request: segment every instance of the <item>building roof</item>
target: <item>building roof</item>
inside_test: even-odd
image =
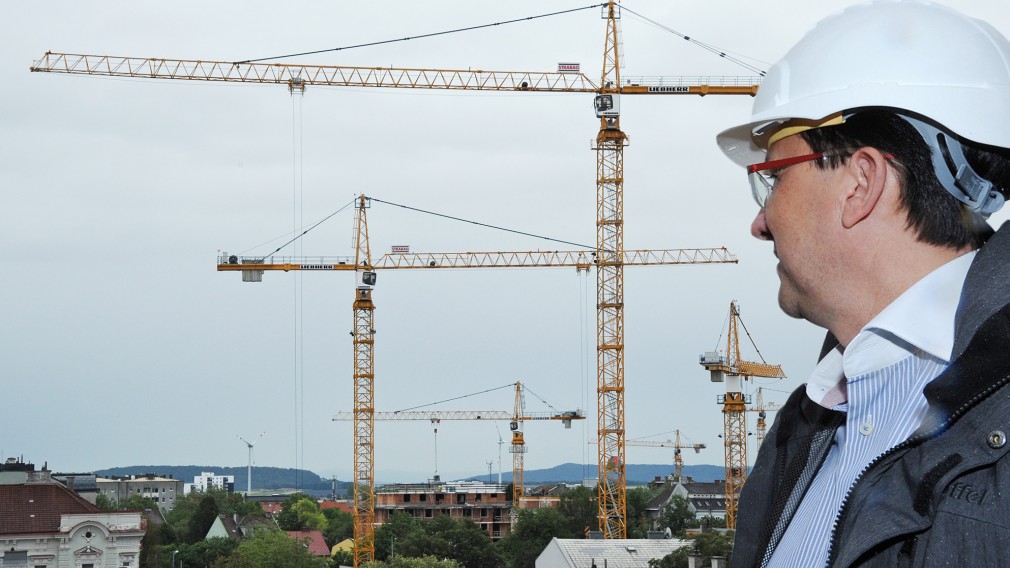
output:
[[[0,485],[0,534],[49,533],[59,532],[62,514],[73,514],[96,513],[101,510],[61,484],[49,482],[8,485]]]
[[[320,510],[335,508],[339,509],[350,514],[354,514],[354,510],[352,505],[346,502],[325,500],[320,503]]]
[[[681,484],[690,496],[698,495],[700,494],[725,496],[726,489],[725,482],[720,481],[712,482],[700,482],[688,481]]]
[[[308,546],[308,551],[315,556],[329,557],[331,553],[325,542],[322,532],[318,530],[305,530],[303,531],[284,531],[288,536],[295,539],[305,540]]]
[[[680,548],[692,545],[692,541],[677,539],[564,539],[553,538],[541,557],[555,546],[561,551],[570,567],[589,567],[595,562],[597,567],[618,568],[646,568],[650,559],[660,559]]]
[[[649,511],[661,511],[671,499],[677,486],[671,483],[666,483],[663,488],[662,491],[647,503],[645,509]]]
[[[696,512],[706,512],[725,511],[726,507],[726,500],[719,498],[690,498],[690,503]]]

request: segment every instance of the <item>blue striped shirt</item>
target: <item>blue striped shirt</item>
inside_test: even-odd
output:
[[[927,403],[922,393],[925,386],[947,368],[953,346],[954,317],[963,283],[974,254],[968,253],[938,268],[907,290],[865,326],[842,353],[836,349],[819,363],[807,385],[808,396],[819,404],[847,412],[846,422],[836,433],[833,445],[767,565],[773,568],[791,567],[806,568],[826,565],[833,528],[843,501],[858,477],[873,460],[909,437],[920,424],[927,410]]]

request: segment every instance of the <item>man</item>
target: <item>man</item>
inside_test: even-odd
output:
[[[729,158],[746,167],[760,209],[752,225],[753,236],[772,242],[778,260],[779,304],[787,314],[809,321],[829,331],[821,358],[807,384],[795,391],[779,413],[744,487],[739,504],[732,566],[1010,566],[1010,243],[1010,225],[994,233],[986,221],[1010,191],[1010,43],[990,26],[938,5],[888,0],[857,6],[824,20],[770,69],[756,97],[751,122],[719,134],[718,142]]]

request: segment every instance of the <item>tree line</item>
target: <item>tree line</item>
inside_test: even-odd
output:
[[[192,492],[176,500],[175,508],[165,516],[165,523],[148,525],[139,561],[140,568],[197,567],[224,568],[265,568],[297,566],[307,568],[334,568],[354,564],[351,552],[338,552],[328,559],[312,555],[305,544],[289,537],[281,531],[320,530],[328,548],[353,536],[353,517],[337,508],[321,509],[314,497],[300,493],[292,495],[282,505],[280,514],[268,518],[258,503],[244,501],[241,495],[214,488],[204,492]],[[422,520],[405,513],[395,513],[375,531],[375,561],[365,568],[533,568],[536,559],[553,538],[584,538],[597,527],[596,490],[579,486],[562,494],[557,508],[521,509],[511,533],[494,542],[479,525],[467,519],[444,515]],[[687,568],[687,554],[729,555],[732,537],[711,531],[695,538],[693,546],[649,563],[656,568]],[[717,518],[695,519],[685,499],[675,496],[661,513],[657,528],[669,528],[674,537],[683,537],[691,527],[715,528],[725,523]],[[628,538],[642,538],[655,526],[644,508],[659,490],[640,487],[627,490]],[[237,517],[256,529],[247,538],[205,538],[214,522],[220,514]],[[157,509],[155,502],[135,495],[118,504],[119,509]],[[100,494],[98,505],[109,510],[117,505]]]

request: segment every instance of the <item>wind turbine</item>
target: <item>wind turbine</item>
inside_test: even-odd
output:
[[[253,446],[266,434],[263,431],[252,443],[237,435],[235,436],[248,446],[248,456],[247,479],[247,497],[251,492],[251,469],[253,461]]]

